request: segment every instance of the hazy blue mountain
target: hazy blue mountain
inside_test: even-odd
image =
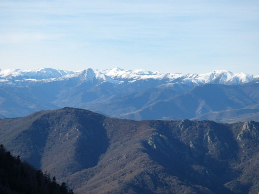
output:
[[[190,119],[197,118],[202,119],[202,116],[208,113],[215,114],[220,111],[238,110],[250,106],[258,104],[259,102],[258,98],[259,84],[239,85],[234,86],[214,84],[207,84],[202,86],[197,87],[185,92],[178,92],[170,88],[159,90],[152,89],[145,91],[146,97],[139,98],[143,96],[137,94],[126,96],[118,100],[112,101],[108,103],[104,103],[97,105],[90,106],[90,109],[102,112],[108,115],[111,115],[115,117],[135,119],[139,120],[158,119]],[[169,94],[166,97],[159,94]],[[214,120],[214,116],[207,119]],[[142,103],[140,107],[135,105]],[[246,119],[251,120],[248,116]],[[257,111],[257,108],[252,111]],[[152,102],[148,99],[152,99]],[[155,96],[156,98],[151,98]]]
[[[215,112],[211,112],[198,116],[192,119],[199,120],[212,120],[217,122],[230,123],[241,121],[242,122],[250,120],[259,121],[259,104],[251,106],[239,109],[226,110]]]
[[[165,73],[137,70],[125,70],[118,68],[107,70],[94,70],[90,68],[85,70],[76,72],[44,68],[36,71],[28,70],[0,70],[0,118],[11,117],[21,117],[32,113],[36,111],[60,108],[68,106],[72,107],[85,108],[113,117],[137,119],[185,119],[200,118],[204,114],[233,109],[237,110],[258,104],[259,102],[259,77],[242,73],[234,73],[227,71],[216,71],[205,74],[179,74]],[[243,118],[250,119],[249,115],[243,115]],[[209,117],[213,119],[217,117]]]

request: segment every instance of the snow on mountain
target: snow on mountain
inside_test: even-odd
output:
[[[253,81],[254,80],[254,76],[252,75],[247,74],[243,73],[237,73],[239,74],[235,74],[232,78],[232,80],[231,78],[232,83],[236,84],[245,83],[249,83]]]
[[[251,75],[243,73],[236,73],[236,74],[229,71],[221,70],[217,70],[212,72],[204,74],[190,74],[186,75],[183,79],[183,83],[193,83],[198,85],[207,84],[222,84],[235,85],[248,83],[253,81],[253,75]]]
[[[102,73],[114,79],[126,79],[130,80],[130,79],[134,80],[145,79],[161,79],[163,78],[165,74],[157,71],[156,72],[141,70],[143,69],[129,70],[124,70],[117,67],[118,68],[116,68],[105,70],[100,71],[100,73]]]
[[[90,68],[86,70],[81,71],[79,74],[72,75],[74,76],[71,77],[78,77],[80,79],[80,83],[85,82],[92,82],[92,84],[96,76],[95,75],[94,71]]]
[[[38,80],[47,79],[56,78],[70,74],[74,74],[74,72],[70,71],[59,70],[50,68],[41,68],[43,69],[35,70],[28,70],[14,69],[10,69],[0,70],[0,78],[5,79],[13,79],[17,80],[30,79],[34,79]]]
[[[232,72],[226,71],[225,71],[218,70],[214,71],[210,73],[203,74],[197,75],[196,81],[197,80],[202,83],[208,83],[217,82],[221,84],[224,84],[230,80],[234,75]]]
[[[225,84],[234,85],[248,83],[258,79],[259,77],[243,73],[233,73],[229,71],[221,70],[217,70],[209,73],[201,74],[182,74],[162,73],[158,71],[146,71],[141,69],[131,70],[127,70],[121,69],[117,67],[117,68],[102,70],[94,70],[90,68],[82,71],[69,71],[61,70],[50,68],[43,68],[38,70],[4,69],[0,70],[0,84],[8,83],[10,84],[14,84],[18,82],[46,82],[68,80],[72,78],[78,78],[80,81],[80,83],[85,82],[94,82],[96,79],[98,83],[105,82],[109,82],[115,84],[132,83],[138,80],[147,80],[151,79],[160,80],[164,80],[168,83],[174,83],[193,84],[197,85],[210,84]]]

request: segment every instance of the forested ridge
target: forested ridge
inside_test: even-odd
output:
[[[62,194],[73,194],[73,190],[67,188],[65,181],[60,186],[56,181],[55,175],[52,179],[48,173],[49,172],[42,172],[41,170],[37,170],[29,164],[20,160],[20,156],[13,156],[8,150],[7,152],[5,148],[1,143],[0,148],[0,193],[3,194]]]
[[[170,121],[154,120],[137,121],[131,120],[111,118],[87,110],[67,107],[58,110],[40,111],[22,118],[6,119],[0,119],[0,143],[4,144],[6,149],[15,155],[19,155],[22,161],[26,161],[37,169],[42,169],[43,173],[39,170],[37,178],[37,170],[32,172],[26,163],[23,169],[33,178],[23,178],[19,157],[10,158],[10,154],[2,150],[2,157],[6,157],[13,162],[7,162],[7,166],[12,164],[12,167],[0,168],[0,172],[7,181],[1,180],[2,189],[8,188],[17,188],[24,193],[57,193],[66,185],[56,186],[54,175],[59,183],[64,182],[78,194],[116,194],[120,193],[151,194],[187,193],[192,194],[204,193],[209,194],[253,194],[259,192],[259,181],[258,177],[259,171],[259,122],[252,121],[227,124],[210,121],[174,120]]]

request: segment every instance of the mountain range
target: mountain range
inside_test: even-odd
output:
[[[25,85],[29,83],[38,82],[49,82],[66,80],[73,79],[80,79],[81,83],[84,82],[94,82],[98,83],[107,82],[117,84],[133,83],[140,80],[163,80],[169,83],[193,83],[197,85],[208,84],[222,84],[235,85],[253,82],[257,82],[259,80],[259,76],[254,76],[249,74],[241,73],[233,73],[229,71],[222,70],[218,70],[210,73],[202,74],[186,74],[186,75],[178,73],[175,74],[171,73],[162,73],[158,71],[153,72],[139,69],[135,70],[126,70],[119,68],[110,69],[104,70],[94,70],[90,68],[82,71],[68,71],[49,68],[43,68],[38,70],[5,69],[0,69],[0,79],[2,84]]]
[[[231,193],[259,193],[258,168],[259,154],[258,150],[259,128],[259,123],[254,121],[240,122],[229,124],[218,123],[211,121],[198,121],[184,120],[172,121],[153,120],[139,121],[111,118],[84,109],[68,108],[64,108],[56,110],[40,111],[24,117],[9,119],[0,119],[0,142],[15,155],[19,155],[21,159],[26,161],[35,167],[56,176],[57,180],[64,181],[78,194],[85,193],[174,193]]]
[[[72,107],[83,108],[104,114],[111,117],[133,119],[137,120],[158,119],[166,120],[171,119],[180,119],[213,120],[219,122],[230,122],[254,120],[259,121],[258,117],[259,95],[258,89],[259,77],[243,73],[234,73],[227,71],[216,71],[204,74],[177,74],[156,72],[140,70],[125,70],[118,68],[107,70],[94,70],[90,68],[82,71],[68,71],[49,68],[45,68],[37,70],[0,70],[0,118],[22,117],[37,111],[61,108],[67,106]]]

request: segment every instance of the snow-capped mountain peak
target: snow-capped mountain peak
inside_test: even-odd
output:
[[[206,84],[210,83],[217,84],[227,84],[234,85],[248,83],[253,81],[253,75],[251,75],[243,73],[234,73],[229,71],[223,70],[215,70],[215,71],[208,73],[202,74],[198,74],[190,79],[194,82],[198,84]]]
[[[40,80],[45,79],[56,78],[70,74],[75,73],[71,71],[59,70],[51,68],[40,68],[42,69],[34,70],[30,70],[12,69],[5,69],[0,71],[0,78],[13,79],[19,80],[26,79],[33,79]]]
[[[167,83],[173,83],[194,84],[198,85],[207,84],[222,84],[235,85],[249,83],[254,81],[254,79],[259,77],[248,74],[242,73],[234,73],[229,71],[223,70],[216,70],[212,72],[203,74],[185,74],[162,73],[158,71],[146,71],[141,69],[131,70],[125,70],[117,67],[117,68],[102,70],[94,70],[90,68],[82,71],[68,71],[50,68],[44,68],[36,70],[7,69],[0,69],[0,83],[3,84],[7,83],[10,84],[16,84],[18,81],[24,83],[28,81],[32,81],[39,82],[43,81],[46,82],[67,80],[69,79],[78,77],[80,83],[87,82],[92,82],[96,79],[98,83],[107,82],[114,83],[112,84],[132,83],[139,80],[163,80]]]

